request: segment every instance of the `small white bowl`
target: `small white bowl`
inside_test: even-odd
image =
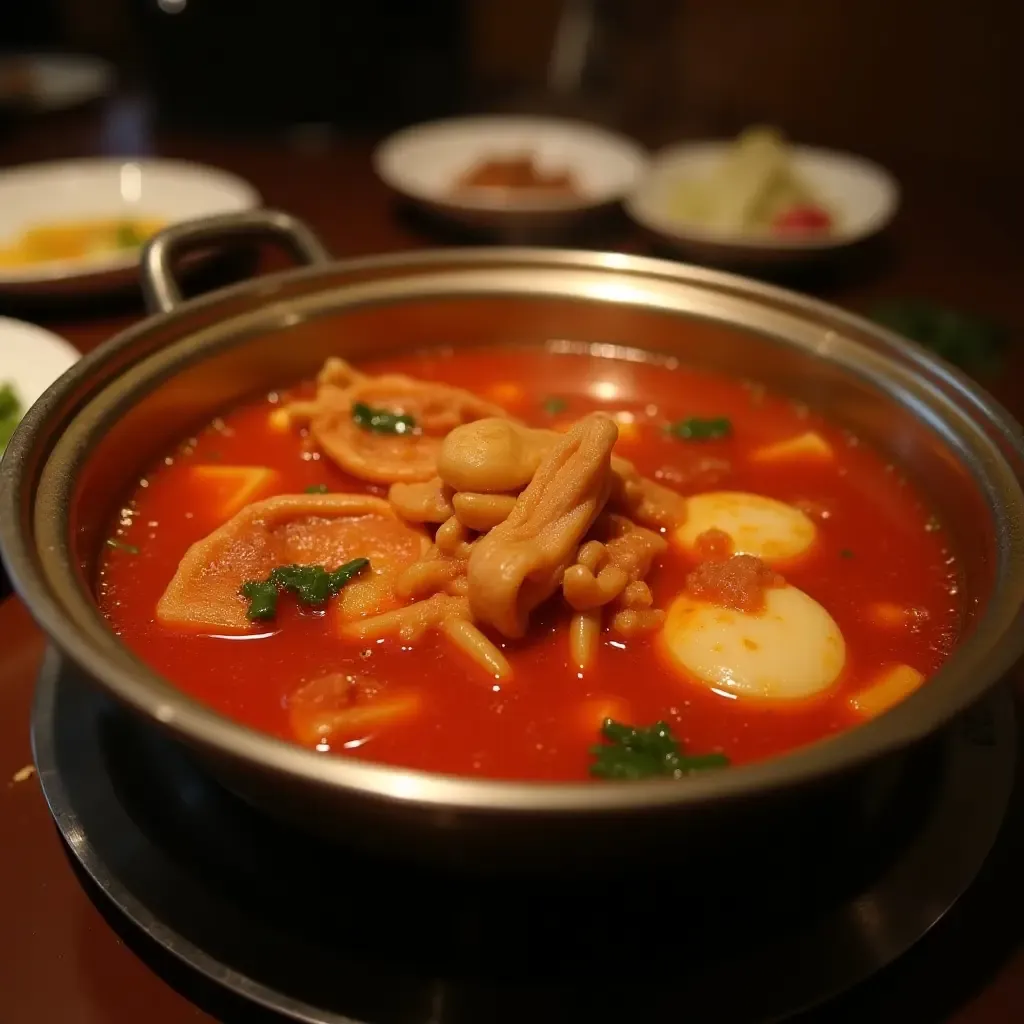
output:
[[[0,246],[12,245],[28,227],[58,222],[97,219],[158,219],[170,224],[216,214],[247,210],[259,205],[261,197],[249,183],[227,172],[187,162],[155,159],[128,160],[97,158],[23,165],[0,172]],[[125,285],[135,278],[141,250],[135,249],[96,255],[0,268],[0,291],[12,294],[70,294]]]
[[[789,156],[796,170],[836,216],[836,225],[828,234],[799,237],[778,237],[719,232],[687,223],[672,213],[671,198],[682,180],[704,178],[719,165],[731,143],[724,141],[677,144],[655,154],[645,177],[625,200],[627,214],[682,255],[699,262],[765,264],[807,260],[852,244],[878,232],[890,222],[899,204],[899,185],[887,171],[866,159],[844,153],[803,146],[788,146]]]
[[[396,192],[433,211],[463,224],[518,236],[560,231],[593,211],[620,201],[639,181],[648,163],[645,151],[630,139],[581,121],[537,117],[491,116],[444,120],[406,128],[387,139],[374,153],[374,166],[381,179]],[[539,191],[480,190],[479,194],[455,191],[459,178],[474,166],[487,160],[530,155],[542,169],[569,171],[574,178],[580,194],[545,194]]]

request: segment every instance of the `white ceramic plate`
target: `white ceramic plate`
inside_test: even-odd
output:
[[[731,141],[677,144],[654,155],[647,175],[626,200],[626,210],[633,219],[686,256],[718,262],[776,262],[806,259],[850,245],[880,231],[892,219],[899,202],[899,189],[894,179],[883,168],[863,158],[833,151],[802,146],[788,146],[793,166],[836,215],[835,229],[826,235],[797,238],[780,238],[716,232],[686,223],[672,213],[672,195],[682,180],[705,177],[720,163]]]
[[[80,353],[63,338],[32,324],[0,316],[0,384],[12,384],[23,414],[42,395],[45,390],[80,358]],[[4,568],[0,564],[0,600],[10,588]],[[3,458],[3,452],[0,448],[0,462]]]
[[[12,384],[24,412],[41,396],[46,389],[80,358],[80,353],[69,343],[59,336],[32,324],[0,316],[0,384]]]
[[[67,54],[15,54],[0,58],[0,103],[23,104],[37,111],[53,111],[67,109],[100,98],[111,91],[114,79],[113,67],[107,62],[91,56]]]
[[[25,165],[0,172],[0,246],[10,246],[30,226],[54,222],[114,218],[154,218],[171,223],[254,208],[261,200],[252,185],[225,171],[185,162],[156,159],[127,160],[98,158]],[[0,267],[0,290],[68,292],[122,284],[134,277],[139,260],[138,248],[119,252],[20,266]]]
[[[408,128],[387,139],[374,153],[374,166],[379,176],[397,193],[462,222],[496,229],[552,227],[557,228],[593,210],[619,201],[638,183],[647,165],[646,153],[631,140],[586,122],[541,117],[491,116],[438,121]],[[570,171],[578,185],[579,195],[546,195],[537,192],[455,193],[456,181],[473,166],[489,159],[532,154],[539,168]]]

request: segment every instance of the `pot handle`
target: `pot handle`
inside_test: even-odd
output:
[[[155,235],[143,248],[141,259],[142,288],[147,307],[151,313],[169,313],[184,300],[174,275],[173,262],[187,251],[217,243],[250,237],[276,241],[289,251],[302,265],[330,262],[331,255],[308,226],[289,214],[277,210],[257,209],[237,213],[223,214],[172,225]]]

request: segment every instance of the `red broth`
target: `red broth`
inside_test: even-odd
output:
[[[506,779],[581,780],[588,777],[589,752],[605,714],[638,725],[665,719],[690,753],[722,751],[736,764],[769,758],[857,724],[847,699],[889,663],[905,663],[928,675],[937,669],[955,642],[959,619],[955,565],[944,532],[900,473],[857,440],[807,410],[736,380],[652,362],[527,349],[425,352],[360,367],[372,373],[391,371],[458,385],[498,401],[527,423],[544,426],[602,409],[626,421],[617,449],[644,473],[686,493],[715,489],[745,490],[797,504],[814,517],[820,538],[812,553],[785,571],[786,579],[824,605],[844,634],[848,658],[838,682],[825,696],[781,708],[720,696],[670,665],[656,635],[628,641],[605,632],[595,664],[580,677],[569,658],[566,614],[556,610],[537,616],[526,640],[500,642],[514,669],[514,679],[499,687],[439,635],[429,635],[410,649],[395,638],[359,646],[339,639],[330,612],[310,614],[285,601],[277,620],[245,637],[225,638],[182,633],[156,623],[153,609],[188,547],[221,524],[214,491],[192,478],[198,464],[268,466],[279,472],[278,485],[258,498],[324,484],[332,491],[384,492],[347,477],[296,431],[274,431],[267,421],[279,397],[273,394],[229,411],[149,471],[123,510],[103,559],[98,580],[99,605],[123,643],[176,686],[229,718],[275,736],[292,739],[286,702],[302,684],[332,672],[369,673],[387,689],[420,692],[422,707],[416,718],[352,740],[335,753],[439,772]],[[837,458],[829,466],[801,459],[768,467],[747,461],[751,449],[814,429],[832,444]],[[658,607],[667,607],[696,562],[672,545],[649,577]],[[726,439],[686,442],[667,434],[665,424],[687,416],[731,418],[733,433]],[[878,600],[919,611],[910,628],[882,628],[865,610]]]

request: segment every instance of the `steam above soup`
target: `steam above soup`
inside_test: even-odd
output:
[[[231,718],[318,750],[458,774],[535,779],[675,777],[779,754],[882,713],[922,684],[952,647],[958,619],[952,558],[917,496],[879,457],[805,411],[738,382],[657,364],[530,349],[414,355],[387,365],[356,367],[331,358],[314,383],[234,409],[159,464],[127,502],[100,571],[99,604],[122,640],[169,680]]]

